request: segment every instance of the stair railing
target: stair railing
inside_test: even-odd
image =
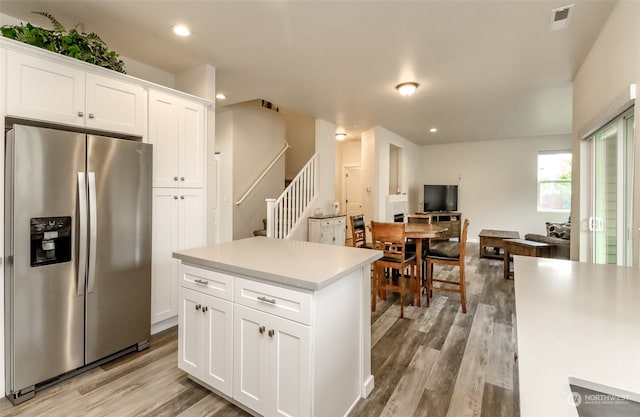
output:
[[[281,152],[279,153],[269,165],[247,190],[240,199],[235,202],[235,205],[240,205],[255,188],[258,184],[285,153],[291,146],[285,141],[285,145]]]
[[[267,205],[267,236],[281,239],[288,238],[301,219],[306,210],[317,195],[318,191],[317,170],[317,154],[316,152],[277,199],[266,199]]]

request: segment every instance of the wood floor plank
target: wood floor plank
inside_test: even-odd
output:
[[[488,350],[493,331],[493,316],[495,307],[479,303],[469,336],[453,393],[447,417],[457,417],[478,416],[481,412],[485,380],[485,372],[489,354]]]
[[[412,415],[417,408],[422,397],[428,376],[440,353],[439,351],[420,346],[396,387],[380,416],[385,417],[393,417],[403,415]]]
[[[489,356],[486,375],[486,382],[509,390],[513,390],[513,358],[514,354],[513,345],[513,327],[494,322],[493,332],[493,336],[490,343],[489,350]]]
[[[482,411],[479,417],[509,417],[514,415],[514,409],[513,392],[512,390],[503,388],[492,384],[486,383],[484,387],[482,406]]]

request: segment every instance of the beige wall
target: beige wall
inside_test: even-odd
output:
[[[285,155],[285,179],[293,179],[315,153],[315,119],[311,117],[301,114],[289,109],[280,108],[284,118],[286,127],[286,139],[291,147]]]
[[[221,185],[221,224],[221,228],[226,228],[221,234],[221,240],[239,239],[253,236],[253,230],[262,229],[262,221],[266,216],[266,198],[277,198],[284,189],[284,158],[281,158],[240,205],[235,204],[281,151],[284,147],[285,123],[281,114],[261,107],[259,99],[249,102],[228,106],[225,111],[217,114],[216,131],[216,150],[220,151],[221,165],[221,175],[224,179]],[[232,232],[228,230],[228,222],[233,225]]]
[[[416,175],[419,197],[416,201],[423,202],[423,184],[459,184],[458,210],[470,221],[468,241],[478,241],[478,234],[481,229],[517,230],[523,238],[526,233],[546,234],[545,221],[558,222],[567,220],[569,213],[537,213],[537,151],[558,150],[571,150],[571,139],[569,135],[525,138],[424,146],[420,150],[419,168]]]
[[[640,76],[640,2],[628,1],[620,1],[616,5],[608,20],[576,75],[573,90],[573,159],[572,219],[579,219],[572,224],[572,259],[579,259],[583,261],[589,259],[589,241],[591,236],[587,227],[590,206],[588,168],[590,163],[586,144],[581,141],[584,132],[602,125],[609,118],[622,110],[621,105],[628,100],[629,84],[638,83]],[[640,178],[636,169],[634,212],[634,242],[640,242],[640,236],[637,226],[640,222]],[[638,266],[638,251],[636,248],[633,262],[634,266]],[[640,158],[636,152],[635,166],[640,168]],[[636,105],[636,124],[639,116],[639,110]],[[636,150],[640,147],[636,133]]]
[[[350,141],[336,142],[335,183],[336,197],[340,202],[340,214],[346,214],[346,197],[344,193],[344,168],[347,167],[361,166],[361,140],[348,140]]]

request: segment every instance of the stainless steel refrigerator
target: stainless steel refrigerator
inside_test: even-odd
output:
[[[150,336],[152,168],[152,146],[135,141],[15,124],[5,139],[5,319],[6,395],[14,404],[33,397],[35,389],[118,352],[146,348]]]

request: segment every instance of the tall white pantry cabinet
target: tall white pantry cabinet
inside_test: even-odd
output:
[[[205,105],[160,91],[149,89],[149,142],[154,145],[153,186],[153,209],[152,324],[156,324],[168,319],[176,319],[178,312],[178,261],[172,258],[172,252],[204,245],[206,241],[205,218],[206,139]]]
[[[84,129],[125,137],[136,137],[153,144],[153,212],[149,213],[153,221],[152,258],[152,333],[177,324],[177,293],[178,261],[172,258],[173,251],[204,245],[206,237],[206,134],[207,130],[206,109],[212,102],[185,93],[99,67],[12,40],[0,39],[0,96],[1,126],[4,133],[5,117],[32,123],[43,123],[57,125],[61,128]],[[4,233],[3,204],[0,208],[0,232]],[[5,157],[0,154],[0,170]]]

